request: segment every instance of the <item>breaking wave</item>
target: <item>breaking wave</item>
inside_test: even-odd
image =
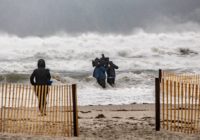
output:
[[[78,83],[80,104],[84,105],[89,104],[116,104],[136,102],[154,102],[154,78],[157,74],[157,69],[168,69],[176,71],[200,72],[199,65],[200,55],[200,33],[196,32],[174,33],[146,33],[141,31],[139,32],[128,36],[118,35],[104,35],[88,33],[77,36],[60,35],[42,38],[34,37],[21,38],[16,36],[0,35],[0,81],[3,82],[7,81],[12,82],[29,82],[30,73],[35,69],[38,59],[43,58],[46,60],[47,66],[51,71],[53,75],[59,75],[64,82],[69,83]],[[119,66],[119,70],[117,70],[116,84],[116,88],[109,87],[105,90],[100,88],[92,76],[93,69],[91,61],[96,57],[100,57],[103,52],[105,56],[109,56],[112,61]]]

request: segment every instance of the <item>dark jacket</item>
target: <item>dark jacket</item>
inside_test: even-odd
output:
[[[116,78],[115,69],[118,69],[118,66],[116,65],[111,61],[110,60],[106,68],[107,76],[107,78],[115,78],[115,76]]]
[[[105,57],[103,53],[102,56],[99,61],[101,65],[103,65],[105,68],[109,62],[109,57]]]
[[[104,66],[98,66],[96,67],[95,68],[93,73],[93,77],[95,77],[97,79],[105,79],[106,78],[105,71],[106,73],[106,68],[105,70]]]
[[[32,85],[49,85],[49,84],[51,77],[49,69],[45,69],[45,61],[41,59],[41,60],[38,61],[38,68],[34,70],[32,74],[31,73],[30,81]]]

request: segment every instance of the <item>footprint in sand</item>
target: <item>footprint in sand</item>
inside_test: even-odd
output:
[[[118,116],[114,117],[111,117],[117,119],[121,119],[121,117],[116,117]]]
[[[103,115],[105,114],[100,114],[94,118],[99,118],[97,119],[102,118],[107,118]]]
[[[91,111],[79,111],[82,113],[91,113]]]
[[[138,120],[134,117],[130,117],[126,119],[136,120]]]

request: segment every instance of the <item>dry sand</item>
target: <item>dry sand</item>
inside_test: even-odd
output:
[[[200,140],[200,136],[199,135],[179,133],[171,132],[166,130],[162,130],[158,132],[155,131],[155,117],[154,104],[133,104],[129,105],[117,105],[95,106],[83,106],[79,107],[79,132],[80,134],[78,138],[73,138],[53,137],[20,135],[2,134],[0,135],[0,139],[7,140],[7,139],[20,140],[51,140],[55,139],[60,140],[66,139],[73,140],[152,140]]]

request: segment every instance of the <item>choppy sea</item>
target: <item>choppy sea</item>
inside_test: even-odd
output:
[[[142,31],[131,35],[114,35],[110,34],[104,35],[91,33],[78,35],[79,36],[59,35],[44,37],[28,37],[22,38],[4,34],[0,35],[0,82],[29,83],[29,77],[32,72],[37,66],[37,60],[41,58],[45,59],[47,67],[50,69],[52,75],[56,75],[68,83],[78,83],[78,105],[94,105],[140,103],[154,103],[154,80],[158,73],[158,69],[168,70],[176,72],[200,73],[200,32],[166,33],[146,33]],[[96,81],[92,76],[93,69],[91,61],[97,57],[101,57],[102,53],[120,67],[116,72],[116,86],[111,88],[108,84],[106,89],[102,89],[96,82]],[[53,79],[53,84],[57,84],[60,82]]]

